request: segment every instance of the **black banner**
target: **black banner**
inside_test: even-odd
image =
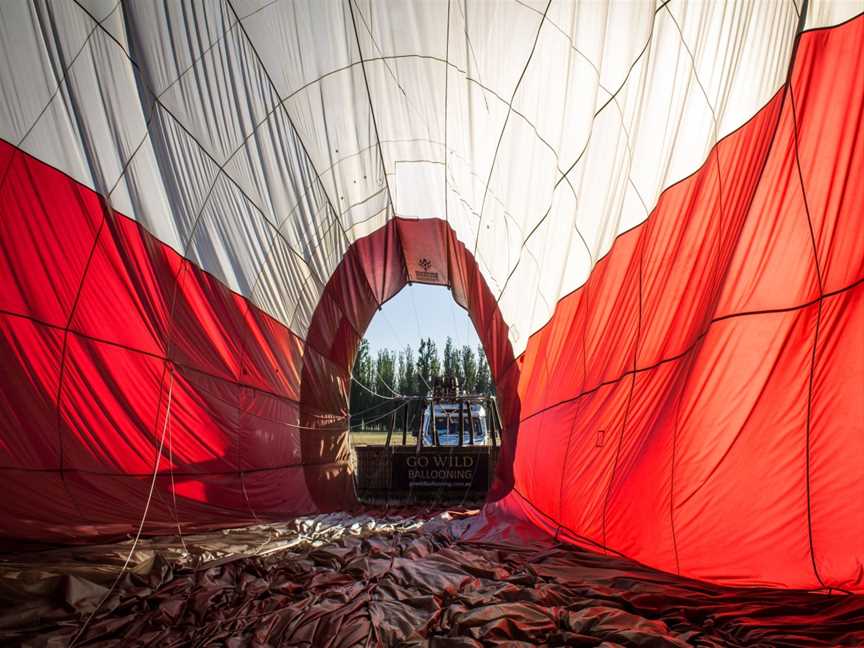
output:
[[[489,459],[488,450],[482,452],[453,449],[424,449],[420,453],[412,452],[395,452],[392,457],[392,489],[409,491],[436,490],[487,491],[489,484]]]

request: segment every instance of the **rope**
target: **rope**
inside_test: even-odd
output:
[[[388,383],[376,372],[376,380],[381,382],[394,396],[399,397],[403,397],[403,395],[395,390],[392,386]]]
[[[177,502],[174,470],[173,447],[173,433],[169,428],[168,437],[169,465],[171,481],[171,485],[174,513],[174,515],[180,540],[185,554],[189,555],[189,551],[184,539],[179,518]],[[168,407],[170,407],[170,388],[169,391],[169,398]],[[171,388],[173,388],[173,371],[172,374],[172,383]],[[245,484],[244,486],[244,496],[245,494]],[[167,412],[166,414],[166,422],[167,420]]]
[[[349,427],[349,430],[354,430],[361,429],[365,425],[379,421],[388,416],[397,412],[408,404],[409,400],[405,400],[394,408],[379,416],[369,420],[365,421],[364,424],[355,426]]]
[[[382,380],[382,383],[390,389],[394,396],[388,396],[380,394],[362,383],[358,380],[352,375],[351,380],[363,389],[369,393],[375,396],[385,400],[393,400],[405,398],[405,396],[399,393],[394,390]]]
[[[113,592],[127,570],[132,557],[136,549],[144,528],[155,489],[159,465],[163,450],[170,417],[170,411],[172,402],[174,381],[174,371],[169,366],[169,371],[171,375],[167,400],[165,421],[163,425],[159,448],[155,458],[154,467],[148,494],[140,523],[132,545],[120,571],[110,587],[96,606],[86,619],[70,643],[68,648],[73,648],[83,635],[93,618],[102,607]]]

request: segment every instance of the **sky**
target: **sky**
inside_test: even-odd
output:
[[[466,344],[475,348],[481,343],[467,312],[454,301],[447,287],[414,284],[406,287],[384,305],[374,316],[364,336],[370,342],[370,350],[373,356],[382,348],[398,350],[409,344],[416,350],[421,337],[430,337],[435,341],[440,354],[449,335],[459,347]]]

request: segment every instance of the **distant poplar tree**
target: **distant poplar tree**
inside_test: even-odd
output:
[[[436,379],[448,373],[457,377],[461,387],[470,393],[494,394],[494,387],[485,353],[481,345],[475,350],[469,346],[457,347],[451,338],[447,339],[444,348],[443,358],[439,357],[437,345],[431,338],[420,339],[418,353],[409,345],[399,352],[388,349],[381,349],[372,357],[368,340],[363,339],[358,347],[352,372],[353,379],[350,388],[350,411],[352,415],[351,425],[380,429],[385,429],[390,423],[389,417],[380,418],[394,406],[392,387],[398,394],[427,396]],[[397,416],[397,429],[401,430],[403,419]]]
[[[455,345],[451,337],[448,337],[445,344],[443,363],[443,376],[451,376],[455,377],[459,385],[464,388],[466,379],[462,355],[462,350]]]
[[[388,398],[394,396],[396,378],[395,353],[386,349],[378,350],[376,359],[375,370],[375,391],[380,395]]]
[[[443,376],[456,376],[456,353],[454,344],[452,338],[448,336],[445,343],[443,354]]]
[[[477,354],[478,360],[478,364],[476,386],[475,390],[479,393],[493,395],[495,391],[488,362],[482,346],[478,346]]]
[[[363,339],[358,347],[352,372],[353,379],[350,388],[350,412],[366,412],[376,404],[376,398],[360,385],[373,389],[373,366],[368,341]],[[352,421],[352,425],[363,423],[362,420]]]
[[[433,385],[435,379],[441,375],[441,364],[438,355],[437,346],[431,338],[427,338],[421,340],[417,358],[418,390],[421,396],[426,396]]]
[[[418,393],[418,380],[416,371],[413,348],[408,344],[404,350],[399,353],[399,393],[406,395],[413,395]]]
[[[461,367],[462,379],[462,385],[466,392],[472,393],[477,391],[477,378],[478,371],[477,362],[474,352],[470,346],[466,345],[462,347],[459,358]]]

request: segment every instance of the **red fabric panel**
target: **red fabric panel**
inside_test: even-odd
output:
[[[401,249],[408,275],[408,281],[436,285],[448,285],[448,259],[447,224],[438,219],[430,219],[416,220],[400,218],[396,220]]]
[[[59,437],[57,433],[57,413],[55,405],[59,386],[60,360],[63,342],[63,332],[20,317],[0,315],[0,402],[0,430],[10,431],[0,435],[0,468],[15,467],[29,469],[57,469],[60,464]],[[11,432],[27,430],[26,442]]]
[[[475,260],[464,244],[456,239],[455,232],[449,230],[450,243],[448,248],[451,256],[449,267],[458,269],[458,274],[453,277],[454,281],[453,293],[457,303],[464,303],[482,343],[489,363],[491,372],[498,385],[513,363],[513,353],[508,334],[508,327],[504,321],[495,298],[489,289]],[[506,424],[515,422],[516,418],[501,413]],[[510,398],[506,406],[518,406],[516,398]],[[459,285],[458,281],[464,281],[464,285]]]
[[[165,443],[168,456],[160,464],[160,472],[168,472],[172,465],[174,472],[202,474],[234,472],[239,469],[241,448],[240,443],[241,391],[245,389],[236,384],[187,369],[179,368],[174,372],[173,387],[169,375],[163,383],[162,407],[157,421],[156,438],[161,439],[167,407],[167,390],[172,389],[170,420]]]
[[[745,584],[783,584],[794,587],[816,586],[808,554],[805,452],[804,436],[810,351],[815,329],[815,307],[801,310],[725,320],[712,326],[693,364],[679,410],[674,476],[673,517],[681,569],[699,578],[721,582],[730,578],[728,559],[721,565],[716,556],[734,556],[737,571],[731,578]],[[753,539],[770,538],[771,550]],[[705,551],[705,538],[712,539],[712,553]]]
[[[860,550],[864,537],[864,482],[862,478],[862,458],[864,454],[864,435],[861,430],[864,419],[864,282],[859,282],[853,289],[823,300],[813,379],[810,448],[810,510],[816,567],[827,586],[864,589],[864,571],[861,566]]]
[[[758,206],[753,202],[767,152],[772,143],[783,98],[781,91],[742,128],[721,141],[697,174],[671,187],[662,194],[652,217],[641,226],[643,243],[641,296],[642,302],[638,366],[651,366],[664,359],[678,356],[688,350],[696,338],[706,330],[723,285],[742,287],[740,275],[728,269],[736,250],[753,249],[749,240],[742,232],[749,212]],[[668,249],[679,250],[677,254],[668,254]],[[703,245],[693,245],[701,237]],[[675,309],[668,308],[667,304],[677,304]]]
[[[363,267],[364,258],[357,253],[356,246],[352,246],[344,256],[341,264],[345,269],[333,276],[338,284],[335,288],[339,297],[339,306],[343,313],[343,319],[357,333],[365,331],[379,303],[368,282],[366,273]]]
[[[4,469],[2,476],[4,492],[8,495],[2,500],[2,515],[0,515],[0,533],[3,537],[44,539],[49,538],[58,539],[75,538],[77,533],[84,534],[92,533],[92,528],[85,527],[75,504],[71,499],[69,486],[65,483],[64,475],[59,472],[40,472],[35,479],[33,470]]]
[[[710,314],[720,317],[736,313],[793,307],[819,298],[819,278],[813,259],[813,250],[804,198],[798,178],[795,157],[795,141],[791,102],[785,92],[783,106],[771,149],[764,164],[764,170],[758,181],[753,199],[737,241],[716,310]]]
[[[244,343],[244,317],[231,291],[211,275],[202,271],[191,263],[185,262],[178,281],[178,288],[173,309],[173,320],[170,349],[172,358],[180,364],[198,369],[226,380],[238,380]]]
[[[299,401],[300,369],[302,365],[302,341],[281,323],[261,310],[243,303],[243,359],[241,365],[241,382],[264,391],[271,391],[276,395],[290,401]],[[243,298],[238,295],[233,295],[235,302],[244,302]]]
[[[312,512],[316,509],[304,489],[297,422],[303,347],[296,335],[122,215],[104,212],[99,196],[54,169],[0,141],[0,163],[10,165],[0,195],[3,217],[0,227],[0,359],[3,379],[0,385],[0,477],[16,496],[0,502],[1,532],[21,537],[54,539],[134,532],[140,522],[161,444],[156,485],[144,531],[153,532],[251,521],[256,506],[272,517]],[[246,470],[254,471],[255,490],[248,490]]]
[[[864,221],[860,217],[864,150],[860,125],[864,108],[864,16],[843,25],[802,35],[790,84],[744,126],[720,142],[697,172],[664,192],[646,223],[620,236],[584,286],[560,302],[551,321],[532,337],[520,361],[522,418],[517,444],[514,494],[500,505],[573,542],[622,553],[658,568],[717,582],[811,588],[864,589],[864,512],[859,482],[864,420],[861,391],[864,350],[860,290],[864,276]]]
[[[57,326],[65,327],[104,213],[98,195],[19,151],[0,139],[0,155],[9,159],[9,168],[0,190],[0,275],[3,279],[0,291],[0,310],[17,314],[23,314]]]
[[[69,334],[67,338],[62,388],[60,392],[61,428],[60,433],[65,467],[92,471],[148,474],[152,472],[158,447],[158,439],[154,435],[164,363],[162,359],[138,352]]]
[[[301,431],[296,427],[299,423],[299,403],[276,397],[260,391],[244,388],[240,394],[241,405],[240,416],[241,441],[239,458],[241,470],[259,470],[263,468],[280,468],[300,464],[302,460],[300,439]]]
[[[309,511],[315,510],[318,505],[312,498],[306,486],[306,472],[303,466],[298,465],[285,468],[244,473],[243,480],[247,500],[251,503],[251,511],[255,516],[284,517],[286,511],[291,509]],[[344,495],[341,493],[334,493],[334,496]],[[274,488],[274,483],[279,484],[278,488]]]
[[[304,425],[317,426],[315,422],[323,419],[320,424],[328,427],[334,418],[342,418],[347,414],[348,396],[350,389],[350,369],[343,365],[337,365],[308,344],[304,352],[303,379],[301,385],[301,418],[305,421]],[[305,418],[311,416],[311,421]]]
[[[613,474],[619,438],[625,423],[625,412],[631,385],[631,379],[604,385],[580,399],[546,411],[542,416],[543,428],[537,428],[534,457],[543,465],[547,454],[542,433],[559,425],[569,430],[568,448],[564,472],[558,475],[558,489],[550,496],[560,498],[560,518],[562,525],[602,542],[606,491]],[[520,426],[515,472],[517,488],[528,498],[533,491],[520,481],[523,464],[519,461],[523,440]]]
[[[798,153],[810,217],[814,230],[824,293],[840,290],[864,276],[864,236],[860,236],[862,226],[861,207],[864,203],[864,111],[864,76],[861,72],[861,63],[864,59],[864,26],[861,17],[839,28],[818,30],[807,34],[801,41],[791,86],[797,123]]]
[[[382,232],[359,239],[352,246],[357,255],[368,282],[374,294],[376,303],[383,304],[396,294],[407,282],[406,266],[399,242],[399,234],[397,228],[398,220],[391,220],[384,227]]]
[[[181,258],[173,249],[160,243],[131,220],[121,217],[112,217],[107,220],[94,249],[70,328],[86,335],[165,357],[165,346]]]
[[[62,518],[48,517],[49,522],[55,526],[52,533],[42,536],[53,537],[68,535],[70,540],[79,542],[93,535],[124,535],[136,532],[142,516],[143,505],[147,500],[151,479],[151,475],[133,475],[117,473],[112,474],[91,472],[67,471],[62,477],[74,505]],[[151,499],[151,508],[144,527],[146,533],[177,533],[177,523],[170,494],[170,479],[165,477],[157,483],[158,493]]]
[[[327,287],[321,297],[318,304],[306,337],[306,344],[317,350],[319,354],[328,357],[344,315],[337,300],[338,289],[331,288],[332,281]]]

